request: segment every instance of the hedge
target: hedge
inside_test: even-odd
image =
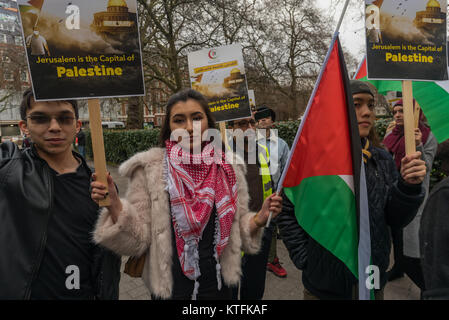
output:
[[[133,130],[104,130],[104,139],[106,158],[107,162],[113,164],[120,164],[135,154],[142,151],[146,150],[159,144],[159,137],[160,129],[154,127],[153,129]],[[300,123],[300,120],[294,121],[277,122],[276,126],[279,136],[287,142],[290,148],[293,142]],[[440,171],[441,161],[436,158],[431,175],[431,188],[446,176]],[[382,141],[391,118],[386,118],[377,120],[375,126],[378,134]],[[91,143],[90,132],[86,130],[86,153],[89,158],[92,158],[92,147]]]
[[[132,130],[103,130],[104,144],[105,147],[106,161],[112,164],[120,164],[134,155],[139,152],[147,150],[158,145],[160,129],[156,128],[154,129]],[[88,158],[93,158],[90,131],[86,131],[86,154]]]

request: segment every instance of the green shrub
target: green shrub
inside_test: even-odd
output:
[[[291,148],[300,124],[300,123],[299,119],[295,121],[288,121],[276,122],[275,124],[275,128],[276,130],[277,128],[279,137],[286,141],[290,148]]]
[[[385,135],[387,127],[392,120],[392,118],[382,118],[384,119],[380,119],[376,120],[375,124],[375,128],[378,135],[380,139],[380,141],[382,141]]]
[[[154,128],[155,129],[133,130],[110,130],[104,129],[103,131],[106,159],[107,163],[119,164],[125,161],[135,154],[142,151],[146,150],[159,144],[159,137],[160,129]],[[293,143],[300,121],[291,121],[289,122],[280,122],[276,123],[276,127],[279,131],[279,136],[285,140],[290,146]],[[86,154],[88,158],[93,158],[90,131],[86,131]]]
[[[154,127],[153,129],[135,130],[103,130],[106,158],[106,162],[114,164],[120,164],[139,152],[144,151],[159,144],[159,137],[160,129]],[[298,119],[297,121],[290,121],[276,122],[275,127],[278,131],[279,137],[285,140],[290,147],[291,147],[296,135],[300,122]],[[430,184],[431,188],[445,177],[440,168],[440,161],[435,159],[430,179]],[[392,118],[385,118],[376,120],[375,127],[381,141],[382,141],[387,127]],[[86,153],[89,158],[92,158],[92,147],[90,135],[90,131],[86,131]]]
[[[159,141],[159,134],[160,130],[156,128],[152,129],[136,130],[103,130],[104,143],[105,147],[106,161],[115,164],[119,164],[130,158],[130,157],[139,152],[147,150],[158,145]],[[86,131],[86,155],[91,158],[93,158],[90,131]]]

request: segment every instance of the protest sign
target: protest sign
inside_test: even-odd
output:
[[[131,96],[144,95],[144,87],[141,54],[137,18],[137,0],[112,0],[106,1],[74,0],[67,2],[56,0],[17,0],[33,88],[36,100],[52,100]]]
[[[253,113],[256,109],[255,95],[254,90],[248,90],[248,94],[251,111],[252,109]]]
[[[202,50],[190,53],[188,56],[189,70],[192,88],[200,92],[205,96],[209,103],[209,108],[217,122],[228,121],[252,116],[248,96],[248,91],[241,44],[232,45]]]
[[[35,100],[39,101],[77,99],[88,99],[89,119],[97,181],[107,185],[107,175],[99,98],[137,96],[145,94],[137,14],[137,0],[111,0],[107,1],[74,0],[67,2],[56,0],[18,0],[18,4],[28,63]],[[108,206],[111,200],[107,198],[99,202],[100,206]]]
[[[448,80],[447,67],[446,26],[447,0],[431,0],[427,1],[419,0],[398,1],[388,0],[365,0],[367,57],[368,79],[423,80]]]

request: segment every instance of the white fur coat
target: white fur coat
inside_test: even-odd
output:
[[[172,269],[172,263],[173,253],[171,219],[169,197],[163,175],[165,149],[159,148],[153,148],[148,151],[137,154],[122,164],[119,169],[120,174],[129,178],[129,183],[126,197],[122,199],[123,207],[117,222],[113,223],[106,208],[103,209],[98,220],[94,235],[95,242],[104,246],[121,255],[138,257],[147,252],[142,278],[151,294],[161,298],[167,298],[171,296],[173,284]],[[238,284],[241,274],[241,251],[251,254],[257,253],[260,248],[263,228],[259,229],[252,238],[249,231],[250,219],[256,214],[248,210],[249,195],[245,175],[246,170],[244,165],[233,165],[238,187],[238,203],[228,244],[220,258],[224,283],[229,286]]]

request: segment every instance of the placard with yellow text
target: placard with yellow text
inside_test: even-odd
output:
[[[20,17],[34,93],[36,100],[53,100],[137,96],[145,95],[138,23],[136,0],[73,0],[69,1],[53,0],[18,0]]]
[[[367,50],[367,65],[368,79],[409,80],[448,80],[447,65],[446,29],[447,5],[447,0],[365,0],[365,12],[366,16],[365,23]]]
[[[202,93],[208,100],[209,104],[209,108],[217,122],[234,120],[251,116],[251,112],[248,94],[247,84],[241,44],[232,45],[209,49],[193,52],[188,55],[189,70],[192,88]]]

